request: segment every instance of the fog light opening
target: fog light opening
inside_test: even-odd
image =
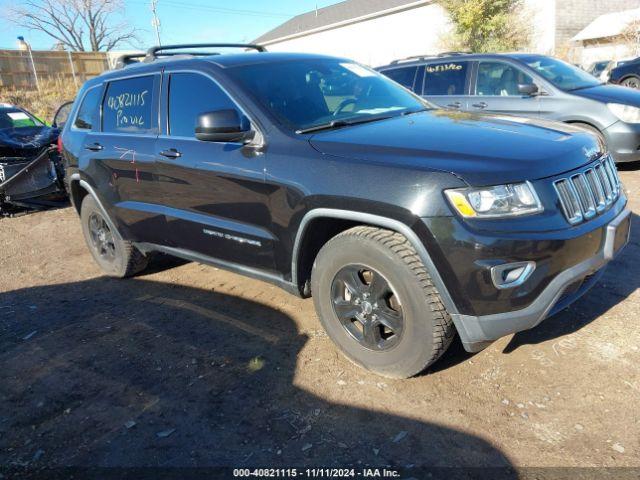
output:
[[[514,288],[523,284],[532,274],[536,267],[536,263],[532,261],[521,262],[498,265],[491,268],[491,277],[494,284],[498,289],[505,289]]]

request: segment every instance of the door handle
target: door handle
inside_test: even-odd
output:
[[[455,102],[453,103],[445,105],[450,108],[457,109],[461,108],[461,102]]]
[[[471,105],[476,108],[483,109],[487,107],[489,105],[485,102],[479,102]]]
[[[158,153],[161,155],[167,158],[171,159],[175,159],[181,157],[182,154],[174,148],[169,148],[171,149],[164,150]]]
[[[95,152],[103,150],[104,147],[100,144],[96,142],[96,143],[85,145],[84,149],[89,150]]]

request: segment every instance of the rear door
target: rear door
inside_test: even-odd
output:
[[[196,121],[199,114],[218,110],[235,109],[243,116],[244,112],[213,78],[206,74],[192,71],[173,70],[168,68],[163,79],[169,87],[163,99],[163,132],[158,141],[157,150],[160,154],[158,166],[162,185],[168,233],[172,246],[217,259],[268,270],[273,269],[273,237],[270,231],[271,217],[268,205],[269,192],[264,183],[264,154],[255,148],[241,143],[201,141],[194,137]]]
[[[156,174],[156,144],[158,133],[158,106],[161,81],[161,72],[133,76],[107,82],[102,103],[102,128],[100,133],[95,135],[85,148],[94,149],[93,154],[95,159],[90,176],[101,181],[100,190],[110,197],[107,203],[114,206],[116,219],[126,238],[136,241],[164,244],[165,220],[160,205],[162,200]]]
[[[538,96],[521,95],[517,89],[520,84],[531,84],[535,83],[532,77],[516,66],[507,62],[489,60],[478,62],[475,78],[475,84],[472,89],[472,95],[469,99],[469,110],[476,112],[488,111],[487,112],[507,114],[526,117],[535,117],[539,116],[540,105]]]
[[[471,70],[471,62],[467,61],[460,61],[450,58],[446,60],[440,60],[428,63],[423,67],[421,67],[422,71],[418,73],[418,78],[422,78],[422,87],[417,87],[417,92],[434,104],[444,108],[456,110],[468,110],[469,83]]]

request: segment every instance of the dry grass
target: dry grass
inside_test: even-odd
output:
[[[69,82],[60,80],[45,80],[40,82],[40,91],[33,89],[25,89],[0,87],[0,102],[10,103],[23,108],[45,122],[50,123],[56,111],[60,105],[75,98],[77,90],[73,82]]]

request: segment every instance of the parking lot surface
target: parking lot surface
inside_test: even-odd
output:
[[[609,267],[602,281],[578,303],[532,330],[504,338],[476,355],[466,353],[457,340],[443,358],[421,376],[407,380],[387,380],[357,368],[340,355],[320,328],[311,300],[300,300],[270,285],[210,267],[161,257],[153,260],[150,271],[131,280],[113,280],[102,276],[85,246],[75,210],[68,208],[0,220],[0,466],[331,466],[335,465],[452,466],[640,466],[640,221],[634,213],[631,244]],[[640,212],[640,172],[636,165],[621,172],[633,211]]]

